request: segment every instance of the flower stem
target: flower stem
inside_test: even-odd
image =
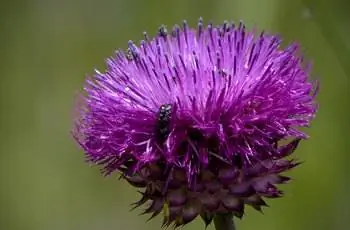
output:
[[[214,220],[215,229],[218,230],[236,230],[233,218],[233,214],[229,213],[226,214],[219,214],[215,215]]]

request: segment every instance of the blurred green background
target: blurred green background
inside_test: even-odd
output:
[[[297,152],[298,157],[306,163],[288,174],[296,178],[291,184],[283,186],[287,195],[281,199],[268,201],[271,207],[265,210],[264,215],[249,209],[243,220],[237,220],[238,230],[271,230],[350,229],[350,183],[349,124],[350,32],[350,3],[343,0],[288,1],[284,0],[226,0],[214,1],[196,0],[150,1],[114,0],[6,0],[0,2],[0,125],[0,230],[73,230],[160,229],[160,218],[145,224],[146,216],[138,216],[139,211],[129,212],[129,204],[138,198],[137,192],[125,183],[116,179],[117,175],[104,179],[96,168],[92,168],[84,163],[83,153],[70,136],[73,115],[74,97],[82,87],[85,76],[92,73],[94,68],[104,69],[104,60],[118,48],[125,48],[129,39],[139,41],[144,30],[153,36],[161,23],[170,26],[186,18],[193,27],[201,15],[208,22],[221,23],[224,19],[244,20],[250,28],[255,25],[273,33],[280,33],[287,43],[295,39],[300,42],[307,57],[314,61],[314,76],[321,79],[321,91],[319,95],[320,109],[317,118],[308,132],[311,136],[310,140],[302,143]],[[183,228],[186,229],[205,229],[199,219]]]

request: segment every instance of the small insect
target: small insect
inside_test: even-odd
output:
[[[172,114],[172,109],[173,109],[171,104],[164,104],[160,106],[158,114],[157,130],[157,134],[163,137],[169,134],[169,127],[170,121]]]

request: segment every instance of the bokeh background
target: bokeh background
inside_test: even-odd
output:
[[[87,230],[160,229],[160,218],[145,224],[146,216],[138,216],[139,211],[129,212],[129,204],[138,198],[137,192],[127,184],[116,179],[116,175],[103,179],[97,168],[92,168],[84,163],[83,153],[74,142],[70,134],[74,97],[82,87],[85,76],[93,73],[94,68],[104,69],[104,59],[112,54],[116,48],[125,48],[129,39],[136,41],[141,40],[143,30],[153,35],[161,24],[171,26],[185,19],[194,27],[200,15],[208,22],[220,23],[224,20],[244,20],[250,29],[253,25],[274,33],[280,33],[287,43],[295,39],[300,42],[307,57],[314,61],[314,77],[321,79],[321,91],[319,95],[320,109],[317,118],[308,132],[311,136],[310,140],[302,143],[296,154],[305,164],[288,174],[295,178],[292,184],[284,185],[286,196],[282,199],[269,201],[271,208],[266,209],[263,215],[250,209],[242,220],[237,220],[238,229],[243,230],[297,230],[323,229],[345,230],[350,228],[350,152],[349,136],[350,20],[350,2],[343,0],[292,0],[179,0],[173,1],[137,0],[1,0],[0,5],[0,186],[0,230]],[[183,229],[205,229],[199,219]]]

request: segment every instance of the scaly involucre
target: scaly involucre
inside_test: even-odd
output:
[[[199,214],[208,226],[216,213],[232,213],[238,217],[242,217],[246,203],[259,210],[266,205],[263,198],[281,197],[282,192],[275,186],[290,180],[281,173],[296,166],[298,162],[285,158],[293,152],[301,139],[306,139],[307,135],[297,129],[301,127],[308,127],[316,112],[317,106],[314,101],[318,84],[308,80],[309,69],[298,52],[298,44],[293,44],[281,49],[281,40],[276,36],[246,30],[243,24],[225,23],[215,28],[211,23],[206,28],[200,19],[197,29],[190,29],[185,21],[182,28],[175,26],[169,35],[165,27],[161,27],[157,36],[150,40],[146,34],[138,47],[130,41],[126,53],[118,51],[115,56],[107,60],[107,70],[103,73],[98,72],[86,82],[83,102],[78,108],[79,113],[73,134],[84,150],[89,161],[101,166],[105,175],[117,171],[132,185],[141,189],[142,199],[134,203],[135,207],[149,203],[144,213],[151,213],[151,218],[163,211],[163,226],[181,226],[193,220]]]

